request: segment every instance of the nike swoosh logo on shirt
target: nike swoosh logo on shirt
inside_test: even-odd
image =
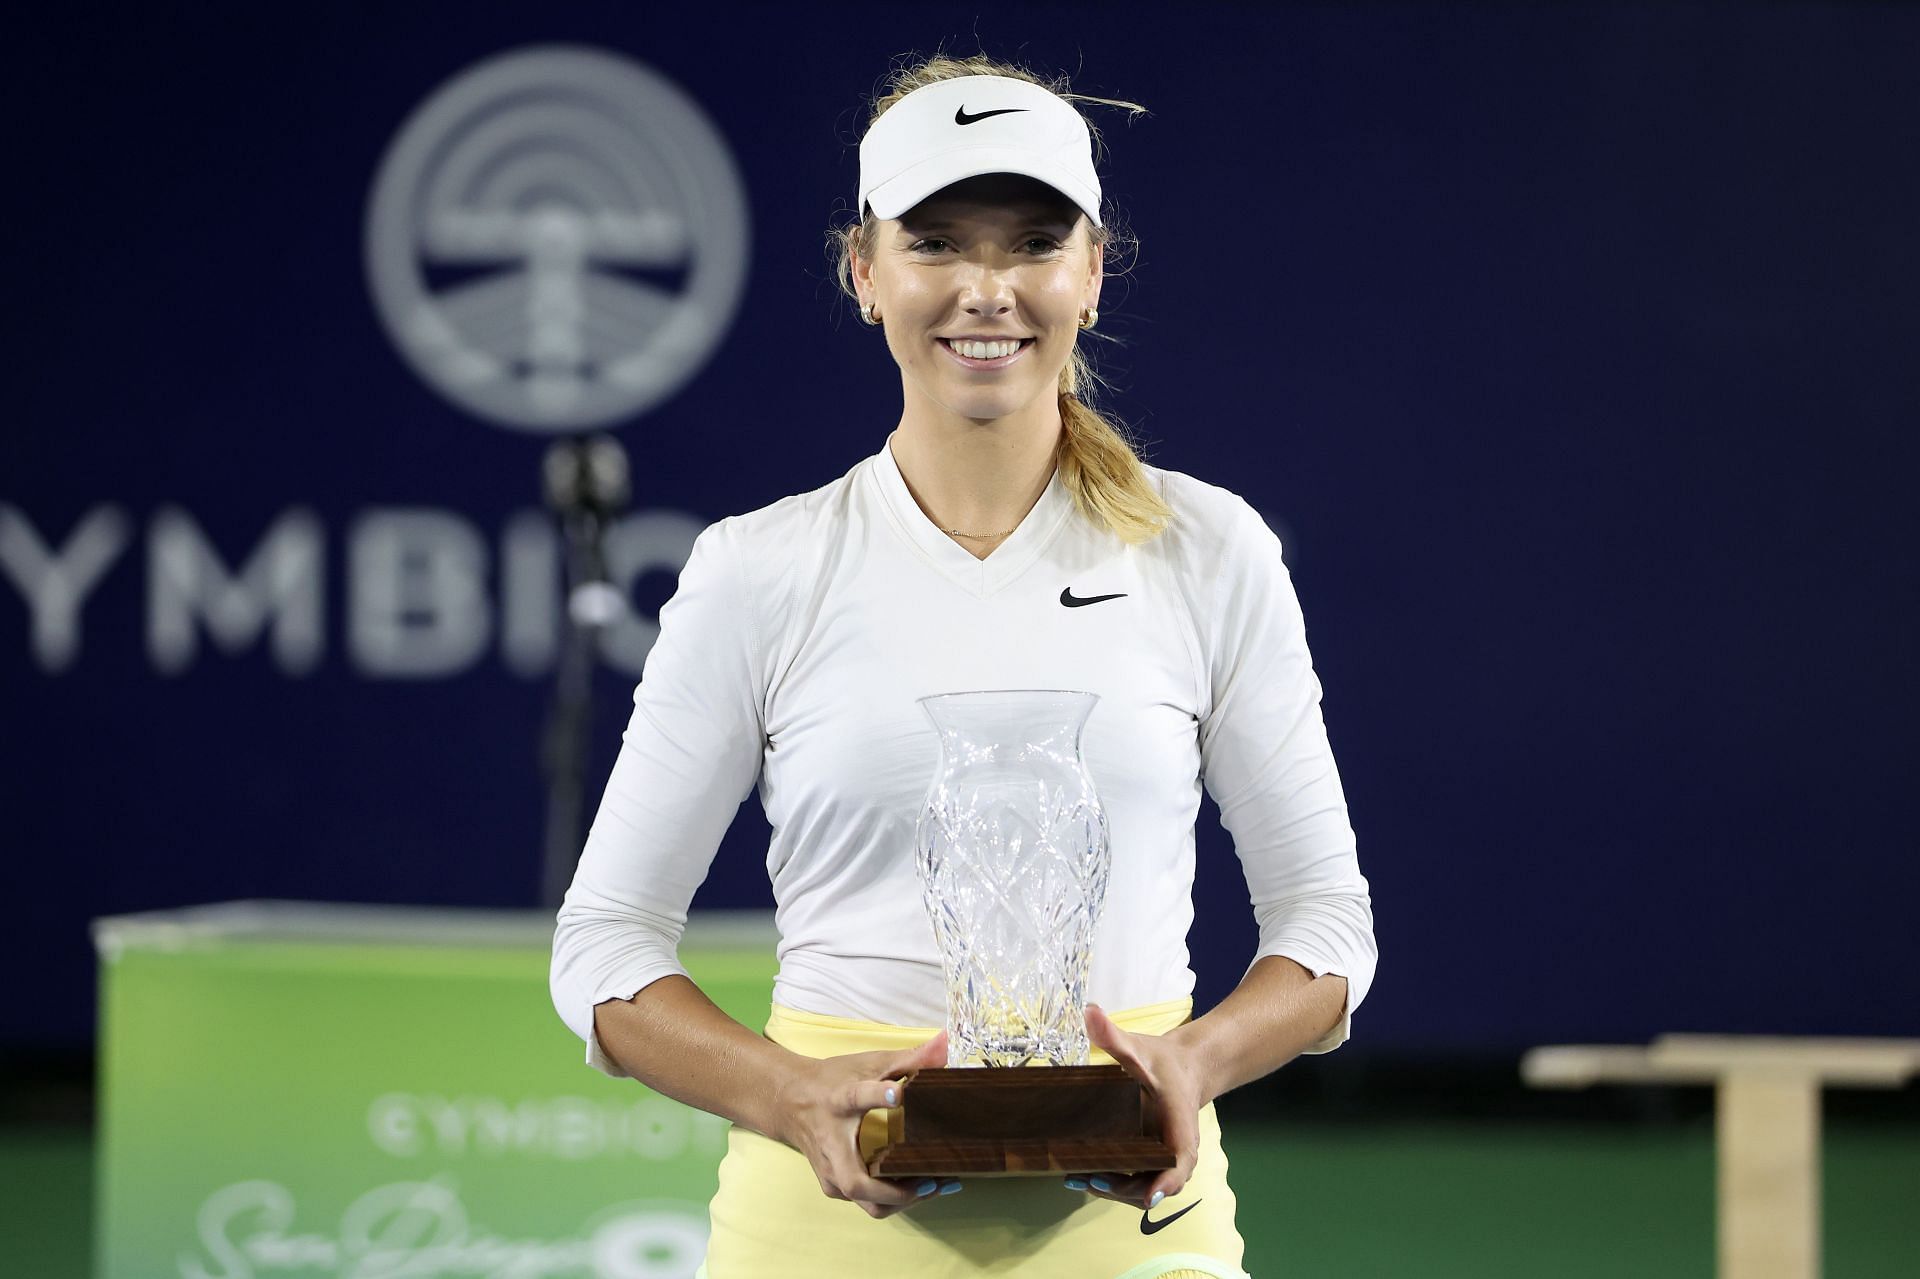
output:
[[[1009,108],[992,110],[970,115],[966,111],[963,104],[957,110],[954,120],[957,125],[965,126],[997,115],[1018,112],[1023,112],[1029,110],[1024,108]]]
[[[1153,1222],[1147,1211],[1143,1210],[1140,1226],[1141,1234],[1146,1235],[1151,1235],[1172,1224],[1187,1213],[1191,1211],[1203,1201],[1197,1201],[1158,1222]]]
[[[1059,598],[1059,602],[1068,608],[1081,607],[1105,601],[1125,597],[1125,593],[1108,594],[1082,598],[1074,596],[1069,588],[1064,588]]]

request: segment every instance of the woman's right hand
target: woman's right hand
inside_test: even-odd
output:
[[[854,1201],[873,1218],[884,1218],[959,1183],[951,1181],[944,1186],[930,1178],[899,1180],[871,1176],[858,1151],[858,1132],[865,1113],[897,1104],[904,1094],[906,1075],[919,1069],[943,1066],[948,1056],[945,1030],[915,1048],[903,1051],[872,1051],[819,1059],[803,1059],[781,1088],[780,1112],[784,1117],[784,1131],[774,1135],[807,1158],[825,1194],[830,1198]]]

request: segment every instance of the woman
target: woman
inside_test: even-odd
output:
[[[1075,106],[1023,70],[980,59],[937,58],[896,74],[861,143],[860,222],[838,231],[843,281],[900,366],[904,410],[887,442],[836,482],[711,526],[694,547],[635,695],[635,711],[555,932],[552,995],[595,1066],[734,1121],[711,1214],[710,1279],[765,1275],[1241,1276],[1241,1249],[1212,1100],[1294,1058],[1340,1044],[1375,969],[1371,908],[1323,724],[1300,612],[1276,538],[1240,497],[1176,472],[1147,467],[1077,392],[1088,376],[1077,338],[1096,323],[1107,241],[1089,127]],[[1118,1060],[1149,1086],[1178,1166],[1153,1175],[1082,1178],[895,1182],[865,1171],[907,1074],[945,1061],[942,970],[912,865],[913,826],[939,751],[915,698],[992,687],[1085,689],[1101,694],[1083,741],[1110,820],[1112,873],[1093,953],[1087,1028],[1099,1062]],[[757,779],[773,832],[767,865],[778,904],[780,970],[765,1038],[724,1016],[688,979],[674,952],[690,901],[732,816]],[[1243,863],[1261,936],[1255,961],[1228,1000],[1194,1020],[1185,936],[1192,921],[1193,827],[1203,775]]]

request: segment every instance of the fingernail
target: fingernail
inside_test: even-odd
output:
[[[1083,1191],[1087,1189],[1087,1183],[1085,1179],[1076,1177],[1068,1177],[1065,1181],[1066,1187],[1073,1190]]]
[[[959,1192],[964,1189],[963,1183],[956,1181],[941,1187],[939,1194],[943,1195],[947,1195]]]
[[[1165,1192],[1161,1191],[1156,1191],[1151,1197],[1149,1205],[1150,1209],[1157,1206],[1165,1196]]]
[[[885,1091],[885,1100],[887,1105],[891,1107],[897,1105],[897,1089],[890,1087]]]
[[[1099,1177],[1092,1177],[1090,1181],[1091,1186],[1098,1191],[1105,1193],[1111,1193],[1111,1186],[1105,1178]]]
[[[930,1179],[919,1183],[916,1187],[916,1196],[925,1197],[934,1193],[938,1188],[938,1183],[934,1180]]]

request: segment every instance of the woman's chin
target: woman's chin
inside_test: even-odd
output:
[[[1042,397],[1037,394],[1021,394],[1008,391],[990,393],[958,394],[945,398],[946,407],[956,415],[977,421],[991,421],[1018,414]]]

